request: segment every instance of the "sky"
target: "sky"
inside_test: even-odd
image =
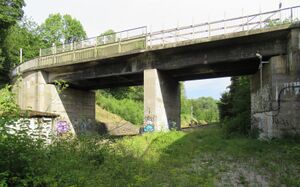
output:
[[[89,37],[93,37],[98,35],[109,29],[116,31],[120,31],[141,26],[147,26],[149,31],[155,31],[180,26],[188,25],[234,17],[278,9],[279,3],[282,2],[282,8],[293,6],[300,5],[299,0],[246,0],[208,0],[204,1],[200,0],[105,0],[107,1],[99,0],[25,0],[26,4],[25,11],[25,15],[40,24],[52,13],[69,14],[81,22]],[[230,78],[221,78],[219,79],[214,79],[190,81],[185,82],[186,94],[188,98],[197,98],[203,96],[210,96],[218,100],[222,94],[230,83]]]

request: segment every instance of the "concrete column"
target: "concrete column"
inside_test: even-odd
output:
[[[288,54],[280,56],[273,57],[269,60],[269,64],[264,64],[263,69],[263,86],[261,90],[260,85],[260,73],[258,72],[251,77],[251,100],[252,122],[252,127],[259,129],[261,138],[267,138],[289,136],[299,135],[300,133],[300,78],[300,29],[293,29],[290,34],[290,39],[288,45]]]
[[[95,93],[92,91],[85,91],[68,88],[61,92],[59,92],[53,84],[47,84],[48,80],[48,73],[41,71],[37,71],[33,72],[29,72],[22,75],[22,78],[15,82],[14,89],[16,94],[17,102],[22,110],[30,110],[42,112],[55,113],[59,115],[59,118],[56,120],[66,121],[69,123],[72,133],[76,134],[83,131],[87,130],[91,127],[95,120]]]
[[[155,131],[167,131],[173,128],[178,129],[180,128],[180,91],[179,82],[173,79],[164,73],[156,69],[149,69],[144,71],[144,116],[145,120],[152,120],[154,125]]]

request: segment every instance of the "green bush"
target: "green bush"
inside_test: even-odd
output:
[[[222,126],[226,135],[229,136],[235,134],[249,135],[251,130],[251,122],[250,115],[251,111],[250,106],[250,82],[248,77],[244,76],[240,77],[232,77],[231,82],[230,88],[229,92],[224,92],[218,104],[220,112],[220,118],[222,122]]]
[[[130,99],[117,99],[109,94],[105,92],[100,92],[98,91],[96,95],[96,103],[103,108],[111,112],[120,116],[124,119],[132,123],[137,125],[141,125],[143,122],[143,113],[144,115],[143,106],[143,102]]]

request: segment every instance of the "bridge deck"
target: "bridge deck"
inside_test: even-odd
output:
[[[94,61],[131,54],[170,48],[179,47],[203,43],[207,43],[215,41],[264,33],[287,29],[291,23],[299,19],[299,14],[300,6],[288,8],[257,14],[206,23],[181,27],[150,33],[148,33],[146,27],[141,27],[107,35],[100,36],[82,41],[50,48],[40,50],[40,56],[34,59],[21,64],[13,70],[12,75],[15,76],[18,74],[33,70],[54,68],[56,67],[82,63]]]

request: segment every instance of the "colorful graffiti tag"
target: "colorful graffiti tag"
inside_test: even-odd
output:
[[[155,129],[154,124],[154,117],[150,115],[146,116],[145,115],[144,122],[143,132],[154,132]]]
[[[56,125],[56,130],[59,135],[61,135],[67,133],[70,129],[69,124],[65,121],[58,121]]]

